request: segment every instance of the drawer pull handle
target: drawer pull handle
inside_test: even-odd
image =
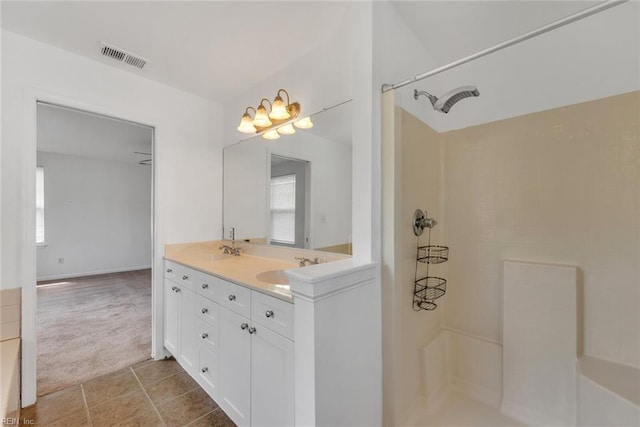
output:
[[[174,271],[170,268],[169,268],[165,271],[168,273],[172,273]]]
[[[236,300],[236,296],[232,294],[228,296],[228,300],[232,302]]]
[[[248,330],[249,333],[252,334],[256,333],[256,328],[254,327],[250,327]]]
[[[274,312],[271,310],[267,310],[269,311],[266,311],[265,315],[267,318],[271,318],[274,317]]]
[[[202,339],[204,339],[208,338],[208,333],[204,332],[206,333],[204,333],[200,336],[202,336]]]
[[[206,373],[208,371],[208,367],[203,367],[201,370],[202,373]]]
[[[176,287],[175,290],[176,293],[181,291],[182,290],[178,287]]]
[[[210,286],[208,284],[204,283],[203,283],[201,287],[203,288],[201,289],[206,289]]]
[[[201,314],[205,314],[209,311],[208,310],[207,308],[202,308],[201,312],[203,313]]]
[[[177,292],[175,293],[180,292],[180,288],[176,287],[178,286],[173,286],[172,289],[172,291]]]
[[[189,278],[189,276],[185,275],[183,275],[182,278],[182,280],[188,280]]]
[[[244,330],[248,328],[248,324],[246,323],[242,323],[241,325],[241,329]]]

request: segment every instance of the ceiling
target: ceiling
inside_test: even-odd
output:
[[[8,30],[180,89],[220,102],[227,100],[263,79],[276,73],[288,64],[323,44],[337,28],[348,7],[347,2],[189,1],[66,1],[2,1],[2,27]],[[101,40],[150,60],[142,71],[101,55],[98,48]]]
[[[393,6],[406,24],[429,53],[435,64],[442,65],[452,62],[534,29],[602,2],[600,1],[567,0],[525,1],[520,0],[502,1],[471,0],[473,1],[393,1]]]
[[[151,153],[152,145],[153,131],[150,127],[81,111],[45,104],[39,104],[37,110],[37,150],[47,152],[131,163],[137,163],[143,160],[150,159],[151,155],[141,155],[133,152]]]

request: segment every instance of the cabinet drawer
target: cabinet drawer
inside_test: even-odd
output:
[[[219,345],[218,332],[218,324],[212,325],[200,319],[198,321],[197,335],[197,339],[201,345],[209,350],[217,353]]]
[[[194,276],[197,272],[194,270],[176,263],[169,261],[165,261],[165,267],[164,272],[165,278],[167,278],[179,285],[182,285],[190,290],[195,291],[194,284],[193,280]]]
[[[222,280],[213,276],[200,272],[196,271],[194,275],[194,284],[198,293],[214,301],[219,303],[222,297],[223,287]]]
[[[294,317],[293,304],[266,295],[252,290],[251,301],[251,319],[253,323],[259,324],[273,331],[290,339],[293,339],[293,333],[294,329],[293,320]]]
[[[219,391],[219,379],[218,375],[219,369],[219,361],[218,356],[216,353],[209,351],[204,347],[200,345],[199,354],[199,367],[197,375],[198,377],[198,381],[203,388],[214,400],[218,400],[219,396],[218,389]]]
[[[250,313],[251,291],[247,288],[225,281],[221,281],[222,289],[222,295],[220,301],[220,305],[229,309],[243,316],[248,318],[250,317]]]
[[[170,261],[165,260],[164,263],[164,277],[175,282],[177,281],[176,276],[177,278],[177,272],[176,272],[179,268],[177,264]]]
[[[219,323],[219,305],[216,303],[201,295],[197,295],[197,303],[196,307],[197,311],[197,316],[204,321],[212,326],[217,326]]]

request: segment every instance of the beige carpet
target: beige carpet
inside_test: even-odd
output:
[[[107,373],[113,372],[149,358],[151,351],[151,270],[134,271],[42,282],[38,282],[37,339],[37,394],[41,396],[70,386]]]

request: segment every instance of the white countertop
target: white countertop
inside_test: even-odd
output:
[[[230,243],[213,241],[207,242],[172,244],[165,245],[165,252],[164,259],[176,262],[186,266],[253,289],[289,302],[293,302],[293,298],[288,285],[267,283],[257,279],[256,275],[262,272],[272,270],[287,270],[300,268],[297,263],[243,253],[239,256],[232,256],[221,259],[217,259],[213,256],[222,254],[219,248],[222,244]]]

